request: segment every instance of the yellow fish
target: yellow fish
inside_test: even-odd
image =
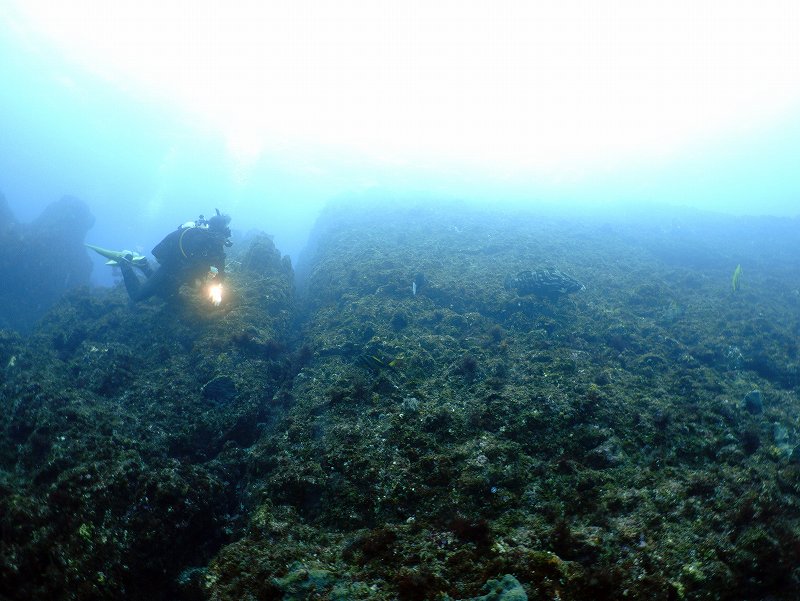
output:
[[[735,292],[739,290],[740,286],[740,279],[743,272],[740,263],[734,271],[732,279],[732,291]]]

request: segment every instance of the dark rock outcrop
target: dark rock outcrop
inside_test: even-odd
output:
[[[85,235],[94,223],[94,218],[85,203],[73,197],[65,197],[49,205],[38,218],[27,224],[17,222],[4,199],[0,196],[0,276],[3,284],[0,288],[0,306],[4,307],[0,315],[0,328],[12,329],[24,332],[30,331],[36,321],[67,291],[89,284],[92,266],[84,245]]]
[[[85,287],[65,295],[37,324],[26,342],[17,334],[0,335],[0,599],[177,599],[186,568],[204,565],[240,526],[248,447],[274,423],[273,413],[282,407],[281,385],[292,371],[287,339],[292,321],[293,273],[266,236],[257,241],[262,260],[243,264],[239,247],[231,250],[225,297],[219,308],[210,304],[200,288],[183,287],[179,304],[165,304],[156,300],[131,306],[122,287],[91,293]]]

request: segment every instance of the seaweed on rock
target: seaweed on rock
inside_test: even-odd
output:
[[[79,290],[64,299],[40,323],[27,343],[9,344],[0,394],[0,467],[4,484],[0,498],[0,596],[7,598],[89,599],[126,597],[136,599],[175,598],[178,575],[188,566],[205,564],[238,527],[239,483],[247,468],[246,449],[272,421],[272,399],[286,380],[288,353],[265,353],[237,343],[236,333],[249,329],[255,342],[287,348],[293,316],[293,277],[270,241],[273,260],[262,260],[228,275],[233,298],[218,310],[195,301],[196,291],[185,289],[185,304],[171,308],[154,302],[130,307],[121,288],[102,294]],[[235,384],[238,394],[211,398],[202,392],[209,381],[223,378]]]
[[[101,297],[79,292],[51,312],[28,342],[11,336],[4,359],[0,497],[0,581],[8,598],[267,599],[551,599],[793,599],[800,576],[800,474],[796,423],[798,305],[788,284],[759,288],[759,282],[787,282],[797,275],[795,238],[780,239],[748,258],[748,284],[731,296],[729,266],[740,261],[731,243],[752,231],[722,218],[696,234],[663,235],[663,224],[562,220],[548,215],[491,213],[454,206],[370,208],[343,205],[322,215],[303,269],[303,296],[296,300],[287,263],[264,237],[233,263],[231,303],[209,313],[191,302],[176,313],[151,304],[132,315],[119,290]],[[555,264],[587,285],[586,290],[558,299],[520,296],[502,286],[505,277],[540,264]],[[749,410],[744,398],[758,389],[761,411]],[[680,256],[710,249],[714,251],[681,263]]]

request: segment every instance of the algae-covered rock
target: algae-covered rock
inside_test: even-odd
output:
[[[272,582],[283,595],[283,599],[300,601],[315,596],[320,596],[333,585],[334,579],[330,571],[320,567],[308,566],[298,563],[291,565],[289,571],[285,576],[278,578],[273,578]]]
[[[461,601],[527,601],[528,597],[524,589],[517,579],[511,575],[507,574],[498,579],[488,580],[484,587],[485,594],[478,596],[460,600]]]
[[[232,296],[220,309],[202,302],[197,291],[184,289],[184,304],[170,305],[156,300],[131,307],[121,289],[102,292],[79,290],[64,298],[41,322],[27,341],[3,346],[7,359],[0,386],[0,470],[14,472],[14,490],[0,489],[0,526],[4,533],[0,546],[0,596],[7,598],[109,598],[154,599],[198,596],[197,577],[178,578],[190,566],[203,567],[237,528],[241,501],[236,487],[246,469],[245,448],[271,420],[268,402],[283,383],[290,358],[284,353],[255,353],[234,334],[254,327],[283,349],[291,334],[293,282],[291,273],[280,260],[257,265],[245,273],[232,272],[226,281]],[[43,572],[38,557],[49,556],[52,569]]]
[[[203,385],[201,390],[204,397],[211,400],[221,403],[225,403],[234,400],[237,395],[237,390],[235,382],[231,377],[224,375],[220,375],[213,378]]]
[[[677,241],[664,233],[672,218],[630,223],[520,212],[511,214],[445,205],[337,206],[322,214],[302,265],[301,298],[296,296],[291,266],[265,235],[232,247],[223,303],[215,308],[192,286],[183,287],[178,303],[146,302],[130,308],[123,290],[72,292],[42,319],[32,337],[1,337],[0,439],[0,596],[4,598],[202,600],[308,598],[408,601],[431,599],[679,599],[794,598],[800,552],[800,474],[795,423],[798,391],[790,374],[798,358],[796,296],[787,284],[796,272],[796,235],[773,254],[751,245],[748,289],[729,294],[729,266],[753,228],[716,222]],[[521,295],[502,286],[505,275],[552,263],[587,285],[578,295]],[[757,390],[769,403],[753,414],[742,400],[746,390]],[[713,250],[703,261],[679,258],[690,250]]]
[[[759,414],[763,412],[763,404],[762,395],[759,390],[752,390],[745,395],[743,402],[744,407],[750,414],[755,415]]]

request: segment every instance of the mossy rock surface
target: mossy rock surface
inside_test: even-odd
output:
[[[232,249],[227,301],[216,310],[189,287],[174,307],[154,302],[131,308],[122,290],[77,292],[59,302],[28,339],[3,333],[0,371],[0,597],[11,599],[403,599],[684,599],[795,598],[800,558],[800,434],[796,425],[800,326],[798,238],[775,224],[680,213],[623,219],[492,212],[443,205],[383,208],[343,205],[322,214],[296,290],[291,267],[265,235]],[[551,265],[583,282],[587,290],[554,299],[519,295],[503,286],[507,275]],[[749,411],[742,399],[758,389],[762,411]],[[738,292],[731,291],[730,276],[740,262],[745,269]]]

